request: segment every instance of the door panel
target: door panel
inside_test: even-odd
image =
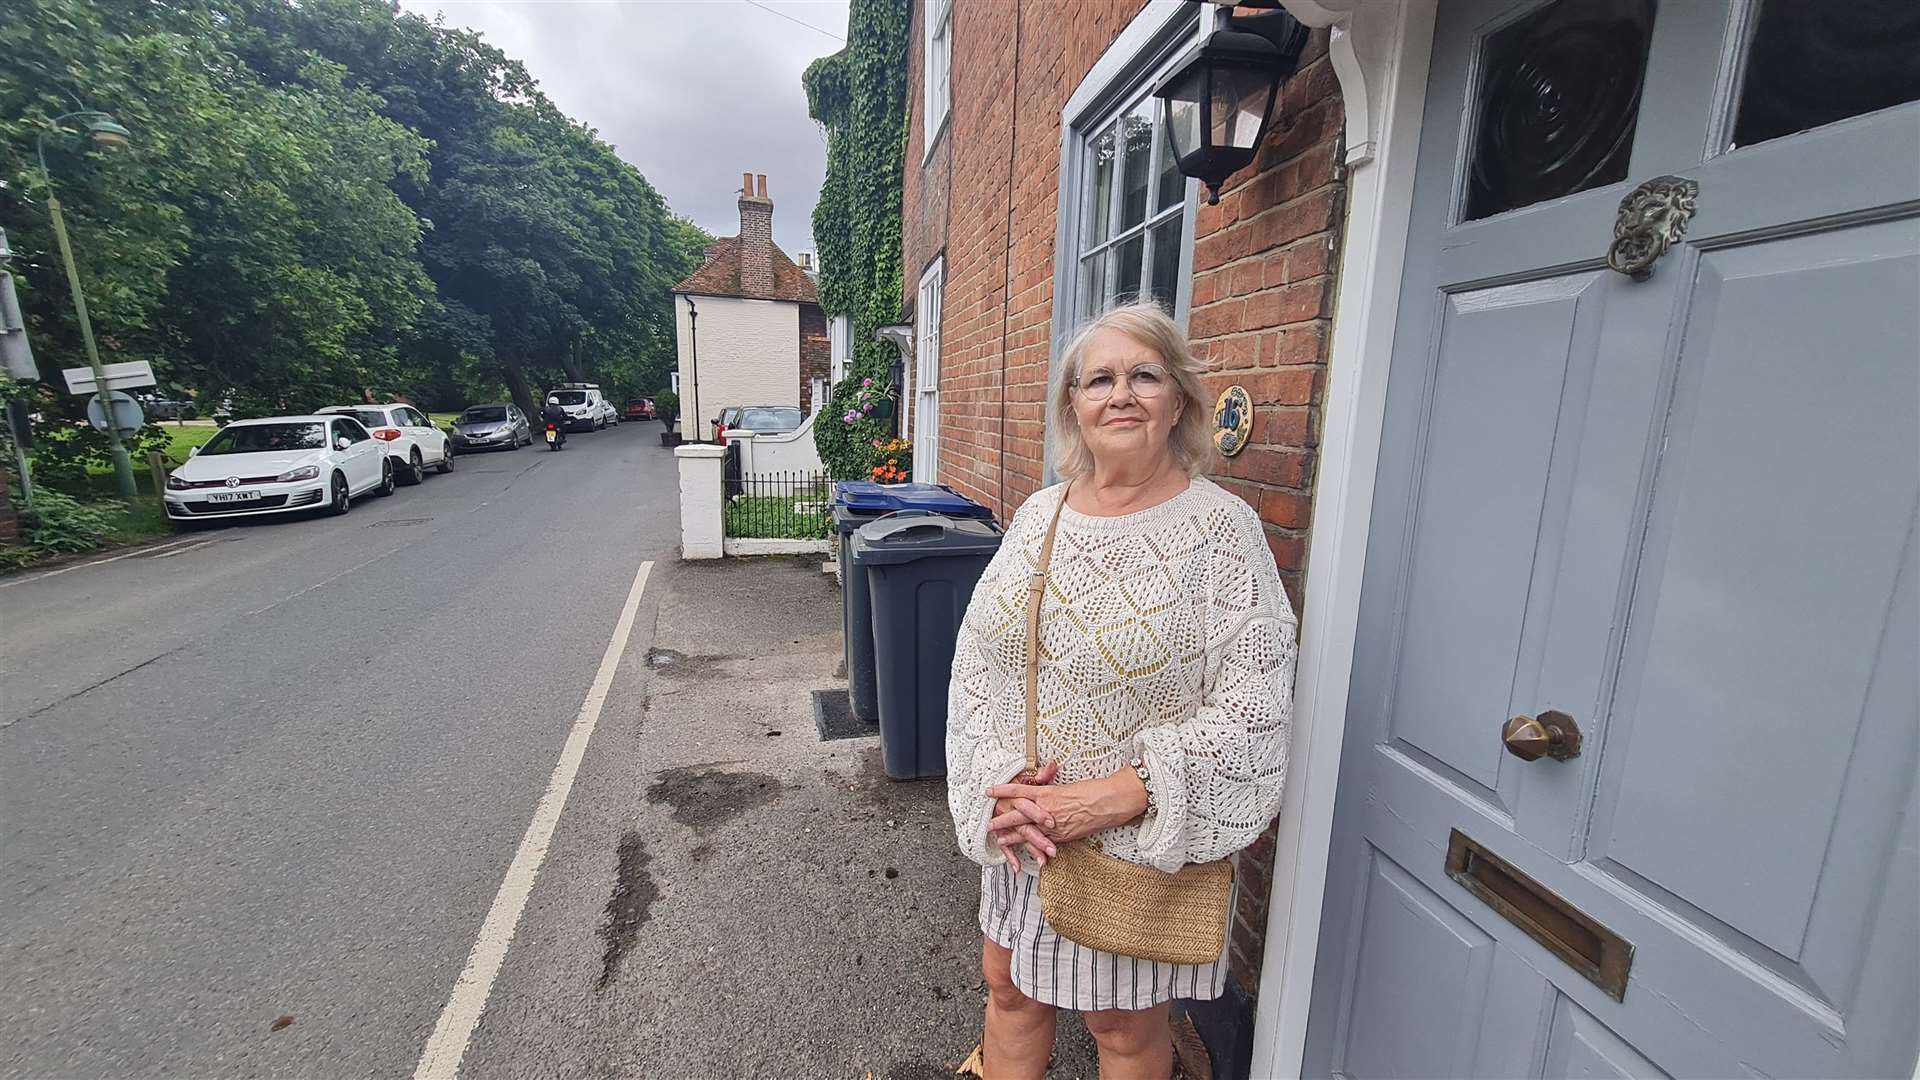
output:
[[[1490,36],[1556,4],[1604,14],[1616,0],[1467,0],[1442,6],[1436,31],[1362,595],[1306,1066],[1309,1076],[1912,1076],[1920,1011],[1920,671],[1920,160],[1920,102],[1725,151],[1755,5],[1745,0],[1663,0],[1655,14],[1628,177],[1459,223]],[[1616,997],[1446,875],[1445,854],[1452,831],[1463,831],[1557,899],[1633,946],[1625,990]],[[1698,181],[1697,214],[1650,276],[1636,280],[1603,268],[1621,196],[1660,173]],[[1502,721],[1554,709],[1574,716],[1583,737],[1577,757],[1523,761],[1501,745]]]
[[[1617,1078],[1621,1080],[1665,1080],[1667,1075],[1602,1022],[1564,996],[1556,997],[1545,1068],[1540,1072],[1543,1077],[1588,1080],[1594,1078]]]
[[[1494,941],[1474,924],[1378,850],[1369,860],[1362,921],[1368,946],[1360,952],[1349,998],[1342,1011],[1342,1049],[1339,1066],[1343,1074],[1359,1077],[1430,1077],[1437,1063],[1446,1062],[1455,1076],[1471,1073],[1475,1030],[1489,989]]]
[[[1889,363],[1903,335],[1886,315],[1920,295],[1920,226],[1910,219],[1710,252],[1703,255],[1639,584],[1640,593],[1612,722],[1588,858],[1632,870],[1788,960],[1798,957],[1826,865],[1849,764],[1865,752],[1857,737],[1915,504],[1911,472],[1888,464],[1920,461],[1914,410],[1920,399],[1920,371],[1915,363]]]
[[[1458,293],[1444,298],[1426,416],[1428,432],[1415,499],[1420,530],[1406,575],[1398,672],[1388,726],[1394,744],[1438,773],[1477,792],[1496,810],[1511,813],[1511,775],[1504,795],[1498,791],[1505,758],[1498,745],[1447,720],[1455,715],[1504,715],[1510,696],[1529,584],[1532,549],[1541,524],[1557,420],[1568,382],[1590,368],[1599,320],[1596,277],[1590,273]]]

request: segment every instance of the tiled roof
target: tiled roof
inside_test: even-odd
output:
[[[771,245],[775,288],[769,293],[748,292],[742,287],[740,267],[740,237],[719,238],[712,245],[702,266],[674,287],[672,293],[735,297],[808,303],[818,303],[818,295],[814,281],[776,245]]]

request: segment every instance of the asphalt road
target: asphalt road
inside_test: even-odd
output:
[[[12,1076],[410,1076],[545,789],[642,561],[674,559],[678,537],[674,459],[658,445],[659,424],[643,423],[573,437],[558,455],[540,447],[457,459],[457,470],[386,499],[366,498],[348,516],[227,525],[124,558],[0,580],[0,1074]],[[608,692],[608,711],[638,712],[655,619],[650,588]],[[540,1066],[475,1046],[467,1075],[546,1073]],[[575,930],[597,958],[596,909]]]

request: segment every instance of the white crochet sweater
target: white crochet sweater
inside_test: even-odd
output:
[[[1147,764],[1157,812],[1097,837],[1107,854],[1166,870],[1222,858],[1253,842],[1277,812],[1288,758],[1297,625],[1259,521],[1246,503],[1204,478],[1196,478],[1187,490],[1156,507],[1120,517],[1094,517],[1063,508],[1041,613],[1039,701],[1039,759],[1061,761],[1057,784],[1111,775],[1139,754]],[[952,671],[946,744],[950,806],[962,852],[984,866],[1004,861],[986,838],[992,808],[984,790],[1014,777],[1025,765],[1025,624],[1028,586],[1049,520],[1065,489],[1058,485],[1037,492],[1019,509],[973,595],[958,636]]]

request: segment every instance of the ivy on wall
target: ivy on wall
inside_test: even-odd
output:
[[[820,258],[819,295],[825,313],[851,318],[854,350],[844,380],[833,388],[829,406],[815,427],[816,444],[824,463],[836,478],[867,478],[876,461],[875,441],[890,438],[890,425],[856,409],[854,399],[869,378],[891,395],[887,380],[896,352],[893,345],[873,339],[875,328],[897,322],[902,308],[901,206],[908,114],[905,102],[910,0],[851,0],[847,48],[812,63],[802,77],[812,117],[827,131],[826,175],[813,219],[813,233]]]

